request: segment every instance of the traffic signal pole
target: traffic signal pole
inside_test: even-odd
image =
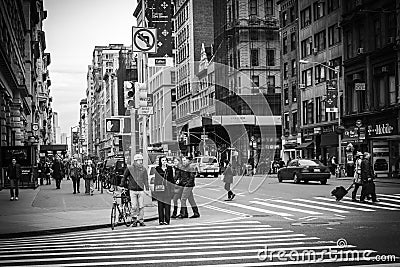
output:
[[[136,153],[136,122],[135,113],[135,109],[136,108],[132,107],[130,109],[131,131],[131,158],[131,164],[133,164],[134,163],[133,158]]]

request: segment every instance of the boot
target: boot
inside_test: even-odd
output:
[[[177,211],[178,207],[176,206],[174,206],[173,212],[171,216],[171,218],[175,218],[173,219],[177,218]]]
[[[176,217],[180,219],[187,218],[188,218],[188,216],[187,207],[181,207],[180,214]]]
[[[193,216],[189,217],[192,218],[199,218],[200,216],[198,209],[198,207],[194,206],[196,207],[192,207],[193,213],[194,213]]]

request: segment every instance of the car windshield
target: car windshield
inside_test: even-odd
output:
[[[316,160],[299,160],[299,164],[302,166],[319,166],[320,164],[320,162]]]
[[[217,159],[212,157],[206,157],[202,158],[202,163],[217,163]]]

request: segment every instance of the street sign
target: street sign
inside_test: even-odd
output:
[[[173,58],[171,57],[160,57],[156,58],[149,58],[148,61],[148,66],[151,67],[173,67]]]
[[[108,132],[119,133],[121,128],[121,120],[117,118],[106,118],[106,132]]]
[[[326,97],[326,102],[325,109],[326,107],[326,112],[336,112],[338,111],[337,106],[337,99],[338,95],[337,88],[337,84],[335,80],[328,80],[326,83],[327,94]]]
[[[152,93],[148,93],[147,96],[147,107],[153,107],[153,95]]]
[[[153,107],[140,107],[138,110],[138,115],[153,115]]]
[[[365,87],[365,83],[355,83],[355,90],[358,91],[365,91],[366,85]]]
[[[133,52],[155,53],[157,52],[157,37],[156,39],[157,34],[157,30],[154,28],[132,27],[132,46]]]

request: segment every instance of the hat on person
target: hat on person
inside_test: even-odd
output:
[[[363,156],[363,153],[359,151],[356,153],[356,155],[357,157],[362,156]]]
[[[362,155],[364,155],[364,157],[370,156],[370,153],[368,152],[366,152]]]
[[[141,154],[138,154],[134,155],[133,161],[134,159],[134,161],[139,160],[143,160],[143,156]]]

